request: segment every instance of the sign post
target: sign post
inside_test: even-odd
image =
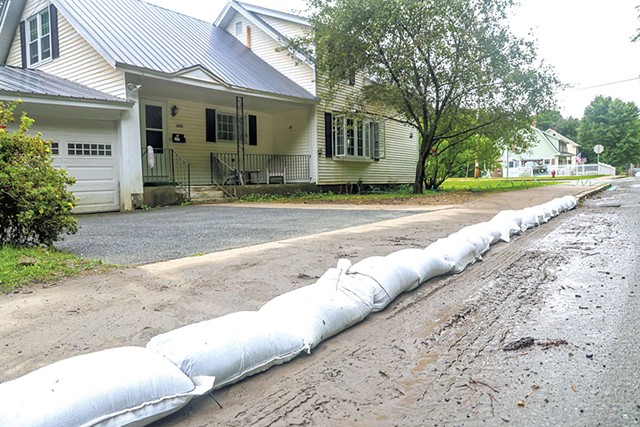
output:
[[[599,155],[604,151],[604,147],[601,145],[599,144],[595,146],[593,150],[597,155],[597,165],[598,169],[597,170],[597,174],[599,175],[600,168],[599,163]]]

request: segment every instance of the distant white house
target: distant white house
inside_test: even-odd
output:
[[[612,166],[601,163],[587,163],[588,159],[578,143],[566,137],[552,128],[542,130],[536,127],[531,127],[534,140],[532,148],[524,152],[505,149],[499,160],[502,166],[502,177],[545,176],[567,176],[574,175],[615,174],[615,170]]]

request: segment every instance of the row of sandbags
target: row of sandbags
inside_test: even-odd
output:
[[[371,313],[382,310],[398,296],[437,276],[460,273],[469,265],[481,259],[491,245],[499,241],[509,242],[511,236],[543,223],[562,212],[576,206],[577,198],[568,196],[538,206],[517,211],[502,211],[490,221],[469,226],[422,249],[404,249],[385,256],[373,256],[353,264],[347,259],[340,260],[336,268],[331,268],[314,284],[297,289],[274,298],[256,311],[242,311],[183,327],[152,338],[145,348],[123,347],[75,357],[52,364],[12,381],[0,385],[0,425],[25,426],[40,426],[145,425],[180,409],[193,397],[224,386],[292,359],[303,352],[308,353],[321,342],[363,320]]]

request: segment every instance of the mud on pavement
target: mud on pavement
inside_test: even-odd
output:
[[[590,202],[516,238],[509,244],[495,244],[483,260],[460,274],[433,280],[401,297],[380,313],[322,343],[311,353],[192,402],[179,413],[158,422],[157,426],[420,425],[558,425],[611,425],[609,413],[616,412],[620,424],[637,423],[637,357],[625,362],[614,348],[621,343],[629,345],[626,354],[633,354],[632,334],[618,332],[619,323],[640,327],[632,313],[639,307],[629,292],[636,291],[637,273],[626,272],[638,257],[619,229],[624,218],[634,218],[629,209],[591,206]],[[200,257],[115,272],[102,276],[74,280],[62,286],[0,297],[0,330],[4,343],[0,361],[3,382],[61,358],[120,345],[144,345],[154,335],[187,324],[241,310],[253,310],[283,292],[311,283],[342,256],[356,260],[409,247],[422,247],[469,224],[485,221],[502,209],[520,209],[576,192],[576,188],[557,186],[488,196],[456,209],[427,213],[362,227]],[[513,351],[503,351],[506,345],[528,336],[534,342]],[[619,261],[617,270],[607,266],[612,256]]]

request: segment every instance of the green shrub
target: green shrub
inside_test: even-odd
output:
[[[6,126],[14,121],[13,113],[18,103],[6,104],[0,101],[0,245],[10,244],[18,246],[40,245],[51,245],[65,234],[71,234],[77,232],[77,222],[71,213],[76,198],[66,189],[76,181],[64,171],[53,167],[50,152],[51,142],[43,139],[40,133],[34,136],[27,133],[34,121],[23,113],[18,130],[12,133],[6,131]]]

